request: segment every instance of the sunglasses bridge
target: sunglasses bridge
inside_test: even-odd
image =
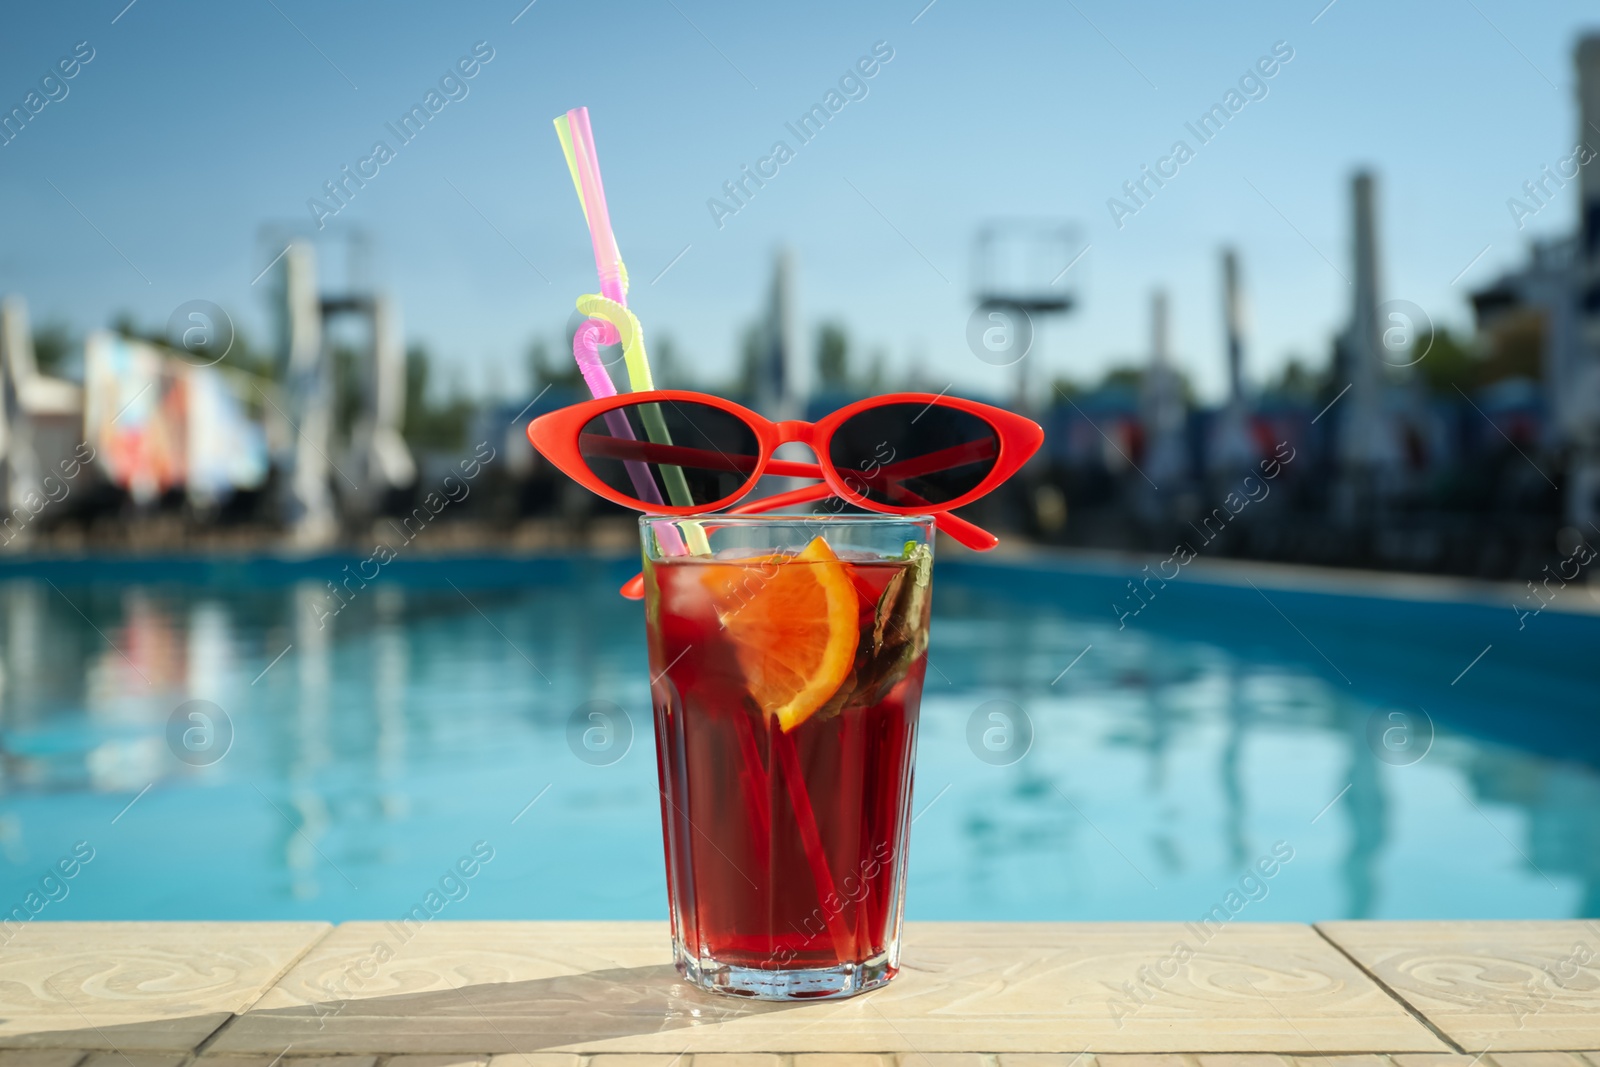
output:
[[[814,438],[815,434],[813,425],[800,420],[786,420],[773,424],[778,436],[777,444],[800,443],[810,448],[815,456]]]

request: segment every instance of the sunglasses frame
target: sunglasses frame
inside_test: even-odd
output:
[[[1043,442],[1043,428],[1025,417],[990,405],[946,395],[909,392],[887,394],[854,402],[813,423],[797,420],[775,422],[733,402],[711,394],[682,390],[651,390],[584,401],[531,420],[526,430],[531,445],[576,482],[598,495],[633,510],[668,516],[711,514],[734,505],[749,495],[765,474],[821,478],[838,497],[864,509],[880,513],[908,515],[939,513],[959,508],[995,490],[1033,456]],[[754,470],[737,491],[719,500],[702,505],[678,506],[650,503],[615,490],[592,471],[579,446],[579,438],[588,423],[612,410],[649,403],[692,403],[711,407],[737,417],[755,434],[759,452]],[[835,467],[828,454],[833,434],[844,423],[866,410],[899,404],[947,407],[982,418],[995,432],[998,448],[993,467],[977,486],[958,497],[936,504],[901,506],[877,502],[850,486],[846,474]],[[817,473],[802,473],[772,456],[780,445],[796,442],[809,446],[816,457]]]

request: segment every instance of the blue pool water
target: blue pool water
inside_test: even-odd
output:
[[[0,909],[43,900],[39,919],[394,918],[437,891],[443,918],[664,918],[664,882],[640,607],[614,595],[628,560],[398,560],[333,616],[325,588],[350,559],[8,563],[0,574]],[[927,919],[1193,919],[1234,896],[1240,919],[1600,916],[1600,617],[1551,609],[1520,620],[1507,604],[1341,594],[1191,568],[1120,626],[1112,602],[1130,603],[1121,564],[1059,560],[1018,563],[940,562],[918,764],[907,915]],[[594,700],[616,705],[609,750],[585,749],[573,714]],[[62,860],[74,876],[44,882]]]

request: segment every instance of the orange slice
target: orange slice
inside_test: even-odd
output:
[[[799,555],[707,564],[703,581],[713,599],[719,620],[732,643],[752,699],[788,732],[805,721],[828,702],[852,670],[859,640],[857,596],[847,568],[819,535]]]

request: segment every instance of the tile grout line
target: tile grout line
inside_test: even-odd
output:
[[[1311,923],[1311,929],[1338,952],[1350,961],[1355,967],[1428,1029],[1453,1052],[1463,1055],[1471,1055],[1467,1050],[1452,1039],[1404,997],[1331,937],[1322,927],[1321,923]]]
[[[260,992],[232,1016],[236,1018],[249,1012],[270,992],[278,987],[285,977],[317,947],[330,937],[338,928],[339,924],[327,923],[320,935],[308,943],[274,975],[270,982],[264,984]]]
[[[187,1055],[187,1059],[181,1061],[181,1067],[193,1067],[211,1046],[214,1042],[218,1040],[223,1032],[238,1015],[229,1012],[227,1017],[212,1031],[199,1041]]]
[[[260,992],[246,1003],[236,1012],[230,1012],[226,1018],[191,1050],[190,1057],[181,1067],[192,1067],[199,1057],[209,1050],[237,1020],[247,1013],[270,992],[275,989],[290,972],[337,929],[337,924],[325,923],[325,929],[315,938],[310,941],[261,987]]]
[[[328,943],[331,933],[346,924],[323,924],[295,923],[301,930],[302,942],[288,941],[285,954],[295,956],[278,972],[266,972],[250,986],[264,990],[235,1012],[222,1008],[216,1013],[224,1016],[223,1021],[212,1031],[189,1041],[179,1041],[170,1046],[171,1063],[176,1067],[207,1067],[208,1063],[216,1064],[212,1054],[223,1033],[231,1031],[231,1023],[260,1004],[267,990],[280,990],[282,981],[321,946]],[[1354,949],[1362,946],[1354,940],[1351,948],[1346,948],[1331,935],[1343,929],[1338,923],[1318,924],[1292,924],[1301,927],[1310,926],[1321,940],[1335,949],[1337,954],[1329,963],[1343,957],[1408,1013],[1422,1023],[1440,1042],[1427,1053],[1443,1063],[1445,1050],[1454,1051],[1462,1047],[1419,1009],[1412,1006],[1407,997],[1420,995],[1415,991],[1403,995],[1373,972],[1390,965],[1386,956],[1370,957],[1373,961],[1370,967],[1357,958]],[[1343,1048],[1334,1053],[1311,1053],[1275,1051],[1271,1053],[1275,1058],[1270,1067],[1334,1067],[1331,1060],[1359,1056],[1376,1057],[1368,1060],[1366,1067],[1401,1067],[1400,1054],[1381,1044],[1369,1051],[1358,1048]],[[324,1067],[352,1067],[356,1059],[372,1056],[367,1067],[405,1067],[404,1061],[396,1066],[393,1062],[397,1056],[406,1056],[416,1053],[417,1049],[397,1050],[392,1045],[388,1052],[381,1048],[374,1052],[371,1045],[362,1045],[363,1051],[357,1053],[344,1048],[315,1053],[311,1048],[296,1049],[295,1057],[329,1058]],[[904,1051],[887,1050],[871,1053],[870,1058],[859,1061],[872,1067],[932,1067],[937,1055],[908,1050]],[[949,1051],[962,1053],[970,1059],[960,1067],[1006,1067],[1003,1053],[984,1051],[988,1039],[976,1038],[970,1043],[960,1039]],[[1205,1067],[1204,1055],[1212,1053],[1224,1054],[1226,1050],[1212,1047],[1203,1053],[1170,1051],[1171,1058],[1164,1067]],[[612,1050],[590,1046],[589,1050],[578,1052],[568,1063],[573,1067],[595,1067],[606,1062],[615,1054]],[[1572,1051],[1577,1058],[1570,1067],[1600,1067],[1600,1057],[1593,1052]],[[669,1067],[699,1067],[699,1055],[685,1050],[676,1055]],[[766,1062],[776,1067],[795,1067],[796,1059],[794,1053],[774,1052]],[[1081,1054],[1063,1067],[1097,1067],[1094,1056]],[[1468,1067],[1495,1067],[1496,1060],[1480,1053]],[[484,1057],[481,1067],[491,1067],[496,1056],[502,1053],[468,1053],[471,1058]],[[266,1067],[293,1067],[294,1059],[284,1059],[284,1053],[279,1053],[279,1057]],[[86,1063],[84,1056],[100,1054],[96,1052],[80,1052],[72,1062],[73,1067]],[[248,1055],[247,1050],[228,1050],[219,1055],[230,1057]],[[828,1055],[838,1054],[837,1048],[828,1053],[818,1047],[803,1051]],[[706,1067],[713,1067],[722,1057],[708,1054]],[[1419,1050],[1414,1036],[1401,1043],[1412,1045],[1407,1051]],[[1376,926],[1370,922],[1348,924],[1353,928]],[[1583,925],[1583,929],[1595,929],[1599,924],[1592,920]],[[6,1051],[0,1051],[0,1067],[6,1067]],[[159,1055],[166,1050],[152,1048],[146,1051]],[[1061,1059],[1056,1059],[1051,1067],[1061,1067]],[[1465,1058],[1472,1054],[1462,1051],[1455,1054]],[[1237,930],[1236,926],[1223,929],[1225,933]],[[1560,1046],[1547,1046],[1552,1051],[1560,1051]],[[1333,932],[1325,929],[1326,924],[1334,926]],[[241,1061],[234,1067],[249,1067]],[[382,1044],[385,1039],[380,1037],[374,1044]],[[1248,1053],[1260,1053],[1261,1049],[1252,1049]],[[1445,1023],[1454,1017],[1442,1016]],[[1242,1050],[1232,1054],[1249,1054]],[[66,1067],[65,1063],[58,1063],[56,1067]],[[243,992],[248,997],[248,987]]]

